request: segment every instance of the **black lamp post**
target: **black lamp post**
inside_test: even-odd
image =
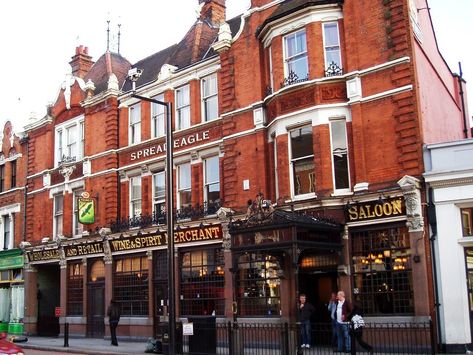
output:
[[[151,102],[166,107],[166,210],[167,232],[168,271],[168,277],[169,319],[169,355],[175,355],[176,310],[175,305],[175,279],[174,256],[174,227],[173,204],[173,197],[172,193],[173,189],[173,144],[172,121],[172,103],[166,102],[134,94],[136,91],[136,82],[142,74],[142,70],[137,68],[133,68],[128,72],[128,76],[132,82],[132,97],[145,101]]]

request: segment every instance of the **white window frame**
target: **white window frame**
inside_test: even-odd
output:
[[[9,213],[1,216],[1,222],[0,220],[1,226],[1,237],[0,250],[14,249],[14,214]],[[8,236],[9,234],[8,241],[7,240],[6,235],[7,229],[6,231],[7,222],[8,220]]]
[[[188,163],[183,163],[177,166],[177,207],[178,209],[182,208],[182,203],[180,193],[186,191],[190,191],[192,196],[192,166],[190,162],[186,162]],[[189,167],[189,180],[190,182],[188,187],[186,186],[182,187],[181,184],[181,175],[182,167],[188,165]]]
[[[152,208],[153,212],[156,213],[156,206],[160,204],[165,204],[166,200],[166,174],[164,170],[162,171],[158,171],[154,173],[153,172],[152,179]],[[155,177],[159,175],[163,175],[162,176],[164,180],[164,195],[162,196],[156,196],[156,190]]]
[[[284,69],[285,77],[286,79],[289,75],[290,71],[289,70],[289,62],[293,60],[298,57],[302,58],[304,53],[305,53],[306,62],[307,70],[307,77],[309,74],[309,60],[308,56],[307,39],[307,33],[305,28],[302,29],[298,30],[287,35],[283,37],[283,57]],[[292,36],[297,37],[297,35],[302,32],[306,33],[305,34],[306,40],[306,48],[305,52],[301,52],[296,54],[290,58],[288,58],[287,51],[287,39]],[[304,78],[300,77],[297,79],[301,80],[306,79]]]
[[[207,122],[215,120],[219,117],[218,96],[218,78],[216,73],[203,77],[201,80],[201,96],[202,118],[202,122]],[[215,103],[216,107],[215,106],[216,117],[208,117],[206,107],[206,103],[210,100],[215,99]],[[211,80],[215,80],[215,92],[205,95],[205,83]]]
[[[54,240],[57,240],[59,236],[63,236],[64,230],[64,196],[62,193],[58,193],[60,194],[53,195],[53,230]],[[62,198],[62,207],[60,211],[56,211],[56,205],[57,207],[56,200],[58,198]],[[59,219],[60,220],[60,224],[62,225],[59,225]]]
[[[180,87],[175,90],[175,101],[176,105],[175,111],[176,115],[175,120],[176,130],[181,130],[189,128],[191,126],[190,97],[190,86],[191,85],[187,84]],[[187,96],[188,104],[181,104],[180,96],[183,92],[187,92]],[[188,112],[184,123],[181,119],[181,114],[185,114],[183,113]]]
[[[155,103],[151,103],[151,120],[152,138],[162,137],[166,135],[165,127],[166,123],[166,114],[165,110],[166,110],[165,106]],[[164,94],[160,94],[152,98],[159,101],[164,102]]]
[[[316,191],[303,194],[295,194],[295,187],[296,181],[295,183],[294,168],[294,162],[310,158],[314,159],[313,146],[312,149],[312,155],[309,155],[293,159],[292,145],[292,141],[291,132],[301,129],[306,128],[310,128],[312,133],[312,145],[314,142],[313,128],[311,124],[307,124],[292,128],[288,132],[288,144],[289,158],[290,180],[291,197],[296,200],[314,197],[316,196]],[[315,162],[314,165],[314,171],[313,173],[315,177]],[[314,189],[318,186],[315,184]]]
[[[141,192],[142,185],[142,181],[141,176],[134,176],[129,179],[129,209],[130,213],[129,214],[131,218],[140,216],[142,213],[142,190]],[[133,186],[135,181],[139,181],[139,197],[133,195]],[[139,203],[139,213],[135,213],[137,212],[135,208],[135,203]]]
[[[274,85],[273,67],[272,58],[272,46],[270,46],[268,47],[269,55],[269,59],[268,57],[269,63],[269,67],[270,83],[272,92],[274,92],[276,91]]]
[[[220,160],[218,155],[214,155],[216,156],[211,156],[207,157],[204,161],[204,201],[209,203],[208,198],[208,187],[209,187],[213,185],[219,184],[219,200],[221,199],[221,195],[220,174]],[[208,181],[207,176],[207,165],[209,160],[211,160],[212,159],[217,159],[218,180],[214,181]],[[217,201],[211,201],[215,203]]]
[[[77,190],[73,190],[73,214],[72,218],[73,224],[73,236],[76,237],[82,237],[82,235],[84,228],[83,224],[79,222],[79,215],[78,217],[79,207],[78,200],[81,196],[81,195],[84,190],[82,189],[75,189]]]
[[[129,125],[128,133],[129,137],[129,145],[137,144],[141,142],[141,102],[139,102],[130,106],[128,111]],[[135,138],[136,135],[136,140]]]
[[[330,143],[331,145],[331,156],[332,174],[332,178],[334,194],[340,194],[347,193],[351,191],[350,167],[349,153],[348,138],[347,126],[346,122],[347,122],[345,118],[333,118],[329,120]],[[335,166],[334,161],[334,150],[333,135],[333,131],[332,124],[336,122],[345,122],[345,133],[346,155],[347,162],[348,178],[348,188],[337,189],[336,186]]]
[[[84,116],[82,115],[74,119],[68,121],[55,127],[55,167],[57,167],[62,160],[62,156],[70,153],[69,151],[71,144],[68,133],[71,128],[75,128],[74,141],[76,152],[75,161],[77,162],[83,159],[84,155],[84,147],[85,143],[84,132],[85,129]],[[69,155],[66,156],[70,157]]]
[[[323,36],[324,54],[325,70],[327,70],[330,64],[327,59],[327,49],[331,48],[335,48],[338,47],[338,63],[336,63],[339,67],[342,70],[343,66],[341,55],[340,38],[339,25],[337,21],[332,21],[330,22],[326,22],[322,23],[322,34]],[[326,26],[328,25],[332,25],[334,24],[336,25],[338,41],[338,45],[336,46],[328,46],[326,43]]]

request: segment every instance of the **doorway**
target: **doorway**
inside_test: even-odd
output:
[[[105,269],[103,260],[99,259],[95,259],[89,264],[88,271],[87,296],[87,336],[94,338],[103,338],[105,334],[105,326],[104,322],[105,312]]]
[[[153,268],[154,281],[153,279],[154,291],[154,337],[159,336],[166,332],[168,328],[168,294],[167,251],[165,250],[159,250],[154,252],[153,259],[154,263]]]
[[[60,331],[59,324],[59,319],[55,314],[55,308],[60,306],[60,269],[58,264],[45,264],[38,267],[38,285],[37,294],[38,310],[37,327],[39,336],[58,336]]]
[[[310,272],[300,273],[299,278],[299,287],[300,293],[305,293],[309,302],[317,309],[312,319],[312,322],[317,323],[330,323],[331,319],[327,308],[332,292],[337,292],[337,273],[334,271],[314,271]]]

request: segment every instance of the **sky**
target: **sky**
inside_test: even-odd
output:
[[[89,53],[95,61],[105,52],[107,44],[107,19],[110,23],[111,49],[114,49],[119,23],[121,26],[120,53],[133,63],[173,44],[179,42],[196,19],[197,0],[136,0],[132,1],[118,0],[83,0],[79,3],[62,0],[18,0],[14,1],[0,1],[0,67],[2,71],[0,90],[0,123],[2,128],[7,120],[11,121],[16,132],[21,132],[31,116],[39,118],[45,116],[47,104],[55,100],[69,67],[69,62],[79,44],[89,47]],[[453,72],[458,72],[458,61],[462,62],[463,75],[468,84],[470,111],[473,115],[473,48],[465,38],[473,35],[473,22],[469,17],[473,12],[473,0],[429,0],[429,4],[439,47],[445,59]],[[250,0],[226,0],[228,19],[244,12],[249,6]]]

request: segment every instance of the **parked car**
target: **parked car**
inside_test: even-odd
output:
[[[11,342],[6,339],[8,334],[4,333],[0,333],[0,354],[17,355],[24,355],[24,353],[22,349],[18,346]]]

